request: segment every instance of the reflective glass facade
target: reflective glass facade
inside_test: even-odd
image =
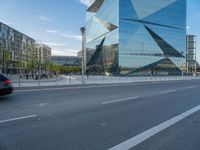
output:
[[[197,66],[196,65],[196,58],[197,42],[197,36],[195,35],[187,35],[187,56],[186,54],[187,58],[186,56],[187,68],[187,73],[191,73],[195,72]]]
[[[66,66],[81,66],[81,58],[80,57],[72,56],[51,56],[51,60],[53,64],[61,65]]]
[[[32,52],[34,48],[35,44],[35,40],[20,32],[16,30],[1,22],[0,23],[0,70],[2,70],[4,63],[4,66],[6,66],[8,72],[13,73],[15,73],[19,71],[20,69],[20,65],[21,67],[23,62],[25,67],[27,62],[31,61],[32,56]]]
[[[172,75],[181,74],[185,65],[186,38],[186,0],[111,0],[96,0],[87,10],[86,28],[87,32],[87,50],[91,50],[93,54],[88,60],[88,70],[92,72],[123,74],[124,75]]]

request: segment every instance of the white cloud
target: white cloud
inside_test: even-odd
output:
[[[44,15],[40,15],[39,18],[39,20],[50,22],[53,22],[53,18],[52,20],[51,18]]]
[[[65,33],[63,33],[57,30],[46,30],[47,33],[51,33],[56,34],[63,37],[70,39],[72,39],[80,41],[82,40],[82,36],[80,35],[72,34],[72,31],[68,31]]]
[[[66,34],[71,34],[73,32],[71,31],[67,31]]]
[[[58,33],[60,31],[56,30],[46,30],[47,33]]]
[[[78,50],[68,48],[66,43],[65,42],[61,42],[45,41],[47,42],[42,42],[46,45],[52,48],[52,55],[57,56],[77,56],[77,54]],[[73,31],[68,31],[64,33],[58,30],[48,30],[50,29],[46,30],[47,33],[51,33],[64,38],[71,39],[75,40],[80,41],[82,40],[82,36],[77,34],[77,35],[72,32]]]
[[[82,36],[80,35],[71,34],[67,33],[62,33],[61,36],[63,36],[63,37],[77,40],[81,41],[82,40]]]
[[[66,44],[65,43],[61,43],[51,42],[44,42],[44,44],[50,46],[50,47],[53,46],[65,46]]]
[[[186,29],[189,30],[190,28],[190,26],[187,26]]]
[[[62,43],[56,42],[58,43],[54,42],[44,42],[44,44],[50,47],[51,47],[52,51],[52,55],[57,56],[77,56],[77,53],[79,51],[72,48],[68,48],[66,43]]]
[[[57,56],[77,56],[77,52],[79,52],[77,50],[69,49],[59,49],[61,50],[57,49],[53,49],[52,51],[52,55]]]
[[[81,3],[87,6],[89,6],[96,0],[80,0]]]

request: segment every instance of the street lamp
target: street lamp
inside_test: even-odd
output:
[[[182,56],[182,79],[184,75],[184,52],[183,51],[181,52]]]
[[[37,40],[38,45],[37,49],[38,47],[38,51],[37,55],[39,56],[37,56],[39,60],[37,61],[39,61],[38,64],[38,71],[39,81],[41,79],[42,65],[41,67],[42,59],[41,61],[42,49],[42,41],[41,40]],[[36,59],[37,59],[37,58],[36,57]]]
[[[80,30],[82,34],[82,80],[85,74],[86,66],[86,53],[85,44],[86,40],[85,42],[85,36],[86,28],[85,27],[81,27]]]
[[[2,72],[4,75],[5,71],[5,51],[3,49],[3,57],[2,62],[3,60],[2,67]]]
[[[198,45],[195,45],[195,77],[197,74],[197,47],[196,46]],[[196,40],[197,40],[197,39],[196,38]]]

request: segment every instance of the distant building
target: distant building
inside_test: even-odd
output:
[[[77,56],[80,58],[82,58],[82,50],[77,52]]]
[[[5,24],[1,22],[0,23],[0,71],[6,73],[22,73],[27,71],[28,65],[31,61],[32,57],[32,52],[33,54],[35,44],[35,40],[28,36],[20,32]]]
[[[198,62],[197,64],[196,60],[196,54],[197,46],[196,48],[197,40],[197,36],[195,35],[187,35],[186,41],[188,42],[186,42],[187,48],[186,55],[187,69],[187,73],[194,73],[196,70]]]
[[[87,57],[86,62],[88,62],[88,60],[92,55],[93,54],[92,49],[86,49],[86,59]],[[77,55],[79,58],[82,58],[82,50],[78,52]]]
[[[51,60],[53,64],[61,65],[66,66],[80,66],[81,64],[81,58],[76,56],[51,56]]]
[[[43,44],[36,44],[35,47],[35,51],[36,59],[38,62],[45,63],[49,63],[51,60],[51,48]]]

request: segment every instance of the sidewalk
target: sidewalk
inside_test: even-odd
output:
[[[93,84],[108,84],[123,83],[127,83],[146,82],[165,81],[170,81],[189,80],[193,80],[200,79],[200,77],[186,76],[170,76],[162,77],[164,76],[146,77],[123,77],[105,76],[89,76],[89,78],[85,77],[83,78],[80,76],[67,76],[63,75],[56,78],[43,79],[39,80],[35,80],[31,79],[27,80],[24,79],[12,80],[13,82],[13,86],[16,87],[25,87],[44,86],[51,86],[74,85]]]

